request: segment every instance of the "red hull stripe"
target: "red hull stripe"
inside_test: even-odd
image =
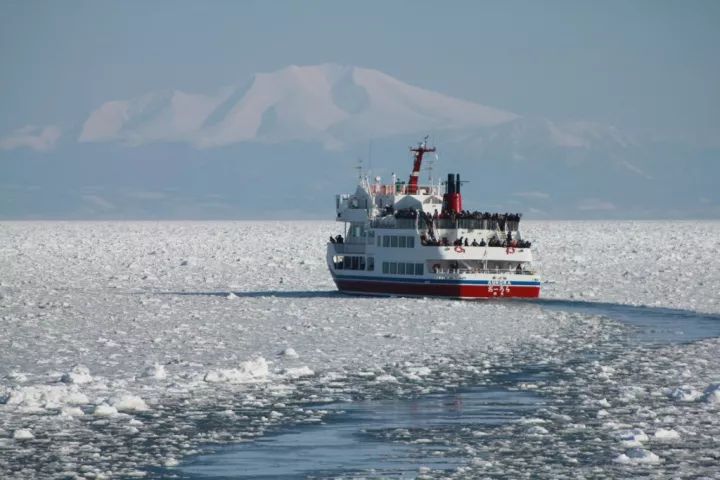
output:
[[[363,281],[348,280],[336,278],[335,283],[341,292],[386,295],[433,296],[461,298],[539,298],[540,286],[497,286],[462,284],[412,283]]]
[[[397,283],[408,284],[408,283],[417,284],[422,284],[463,285],[472,285],[477,286],[481,285],[488,286],[491,280],[470,280],[464,279],[460,280],[448,279],[432,279],[413,277],[386,277],[368,276],[346,275],[334,275],[334,279],[343,281],[350,280],[364,282]],[[525,286],[540,287],[541,283],[538,281],[512,280],[504,280],[504,282],[509,282],[509,286]]]

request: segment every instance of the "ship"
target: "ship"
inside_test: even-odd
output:
[[[330,236],[327,245],[327,264],[338,291],[348,294],[391,296],[440,297],[459,299],[536,298],[540,295],[541,277],[533,266],[532,243],[522,236],[520,225],[521,214],[464,210],[460,174],[447,174],[447,181],[429,179],[427,184],[420,184],[419,179],[424,157],[431,153],[437,155],[435,147],[430,147],[426,138],[410,149],[414,163],[408,181],[399,181],[393,173],[390,183],[383,183],[381,177],[372,178],[360,172],[355,193],[336,195],[336,221],[343,224],[342,233]]]

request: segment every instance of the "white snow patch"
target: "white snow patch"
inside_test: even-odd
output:
[[[26,410],[58,408],[64,405],[78,405],[90,403],[88,397],[80,391],[76,385],[29,385],[31,386],[13,387],[0,396],[0,404],[12,405]]]
[[[103,417],[107,417],[115,415],[119,412],[114,406],[111,406],[106,403],[102,403],[96,406],[94,410],[93,415]]]
[[[115,408],[119,412],[130,412],[147,411],[149,408],[145,401],[141,398],[137,396],[129,394],[124,394],[110,400],[110,405]]]
[[[13,438],[17,440],[27,440],[34,439],[35,437],[33,433],[28,429],[16,429],[13,434]]]
[[[88,383],[93,381],[93,377],[91,376],[88,368],[82,365],[75,365],[70,371],[63,374],[60,380],[65,383],[83,384]]]
[[[78,416],[83,416],[84,414],[83,410],[81,408],[77,407],[63,407],[61,410],[60,414],[63,416],[71,417]]]
[[[269,373],[269,367],[267,361],[261,356],[256,359],[242,362],[238,368],[234,369],[226,369],[212,370],[207,372],[204,377],[204,381],[210,383],[252,383],[266,381]]]
[[[658,464],[663,461],[659,456],[648,450],[641,448],[631,448],[625,453],[615,457],[614,461],[618,463],[627,464],[643,464],[647,465]]]
[[[676,430],[660,428],[654,433],[653,438],[658,441],[665,442],[671,442],[680,439],[680,434]]]

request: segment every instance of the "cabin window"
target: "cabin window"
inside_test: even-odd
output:
[[[414,264],[416,263],[394,262],[382,262],[382,272],[385,274],[412,275],[423,275],[424,267],[423,263]],[[368,257],[368,270],[372,270],[374,261],[373,257]]]
[[[385,235],[384,237],[383,235],[383,247],[387,247],[386,248],[390,246],[390,236]]]
[[[390,242],[390,246],[393,248],[397,248],[398,246],[398,237],[396,236],[391,236]]]
[[[333,265],[336,270],[374,270],[374,259],[371,257],[357,256],[335,256],[333,259]]]
[[[415,238],[413,237],[407,237],[407,248],[414,248],[414,242]]]
[[[381,240],[382,236],[377,236],[377,244],[376,242],[377,247],[380,247],[381,245]]]

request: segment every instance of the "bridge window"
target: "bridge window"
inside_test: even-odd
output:
[[[405,236],[385,235],[382,236],[378,236],[377,245],[378,247],[382,244],[383,247],[388,248],[415,248],[415,238],[412,236]],[[380,238],[382,237],[382,243]]]
[[[363,270],[374,271],[374,257],[368,257],[368,258],[361,256],[335,256],[333,259],[333,266],[335,270]]]

